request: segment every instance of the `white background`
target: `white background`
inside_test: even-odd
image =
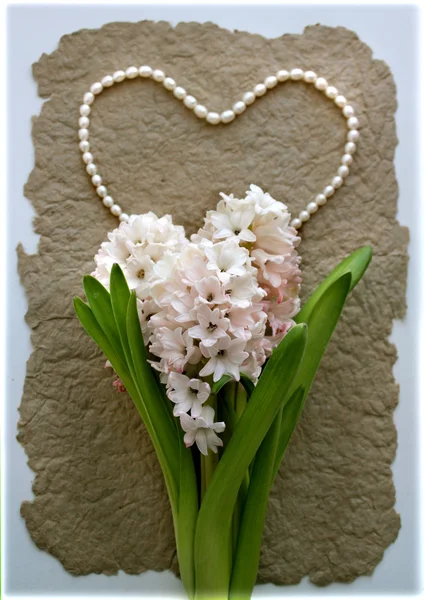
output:
[[[410,228],[411,236],[408,287],[408,315],[403,323],[395,323],[393,337],[400,353],[394,372],[400,384],[400,403],[395,414],[399,447],[393,469],[397,495],[396,508],[402,517],[402,527],[397,541],[387,551],[372,577],[363,577],[349,585],[334,584],[324,589],[314,587],[305,580],[298,586],[279,588],[270,585],[257,588],[255,597],[269,596],[274,598],[370,595],[415,595],[424,585],[419,580],[420,568],[419,528],[422,521],[418,500],[420,482],[419,463],[419,418],[418,368],[419,314],[420,235],[423,231],[419,206],[417,154],[418,150],[417,120],[418,114],[418,16],[416,8],[409,6],[241,6],[222,6],[176,5],[166,6],[70,5],[10,6],[8,17],[8,149],[7,274],[6,389],[4,447],[4,560],[4,595],[53,597],[68,596],[145,596],[155,592],[163,597],[182,593],[179,581],[170,573],[107,577],[94,575],[76,578],[67,573],[56,559],[35,547],[18,512],[21,501],[32,498],[31,483],[33,474],[27,466],[24,451],[15,439],[19,405],[25,376],[26,361],[31,351],[28,328],[24,321],[26,301],[16,270],[16,246],[20,240],[29,253],[37,250],[37,238],[32,230],[33,209],[23,195],[23,186],[33,166],[33,149],[31,139],[31,116],[39,113],[42,101],[37,97],[36,86],[31,74],[31,65],[44,53],[52,53],[62,35],[83,28],[96,28],[110,21],[166,20],[175,25],[180,21],[213,21],[221,26],[276,37],[286,33],[301,33],[305,26],[317,23],[333,26],[342,25],[356,31],[361,39],[373,49],[375,58],[385,60],[392,70],[398,90],[397,128],[400,143],[396,153],[396,170],[400,188],[399,221]]]

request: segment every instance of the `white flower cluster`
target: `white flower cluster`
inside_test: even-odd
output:
[[[131,289],[136,291],[143,336],[150,353],[152,366],[160,372],[161,381],[167,386],[167,395],[174,404],[174,414],[180,418],[187,447],[196,443],[202,453],[216,452],[222,441],[216,434],[225,430],[224,422],[214,422],[216,412],[208,403],[212,384],[226,374],[238,382],[241,372],[256,382],[265,361],[293,324],[293,317],[299,311],[300,260],[295,248],[300,241],[290,223],[287,207],[253,184],[243,199],[223,195],[215,210],[207,212],[204,226],[188,240],[182,227],[174,225],[169,214],[159,219],[153,212],[133,216],[108,235],[110,241],[104,242],[95,258],[97,267],[93,275],[108,288],[111,268],[114,263],[120,264]]]

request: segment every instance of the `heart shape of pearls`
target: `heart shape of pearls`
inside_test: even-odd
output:
[[[161,70],[144,65],[138,68],[133,66],[105,76],[99,81],[92,84],[89,91],[84,94],[83,103],[80,107],[79,130],[79,145],[86,170],[97,193],[106,208],[121,221],[128,221],[129,217],[109,194],[95,163],[93,155],[90,151],[89,131],[91,107],[96,97],[107,88],[124,81],[138,78],[151,79],[165,87],[169,91],[200,119],[204,119],[210,125],[229,124],[259,98],[265,95],[267,91],[288,80],[303,82],[312,85],[340,108],[345,119],[348,131],[343,153],[337,173],[330,182],[290,223],[294,228],[299,229],[320,207],[325,205],[327,201],[342,185],[349,172],[359,135],[359,122],[354,109],[343,95],[323,77],[319,77],[314,71],[295,68],[288,70],[280,70],[254,86],[253,90],[245,92],[241,100],[236,101],[232,107],[220,113],[211,111],[205,106],[201,104],[172,78],[168,76]]]

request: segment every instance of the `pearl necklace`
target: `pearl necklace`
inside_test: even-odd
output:
[[[302,81],[311,84],[337,105],[341,109],[348,128],[347,140],[337,173],[332,179],[330,184],[292,220],[291,225],[297,229],[324,205],[327,201],[343,183],[349,172],[359,135],[359,123],[353,108],[334,86],[329,85],[326,79],[317,76],[315,72],[295,68],[289,71],[281,70],[274,75],[267,76],[263,83],[258,83],[253,90],[245,93],[241,99],[234,104],[232,108],[219,113],[208,110],[206,106],[199,104],[194,96],[189,95],[183,87],[177,85],[174,79],[165,75],[164,71],[145,66],[137,67],[131,66],[124,70],[118,70],[112,75],[106,75],[98,82],[93,83],[89,91],[84,94],[83,103],[80,107],[79,130],[79,145],[88,175],[105,207],[121,221],[128,221],[129,217],[108,193],[90,151],[89,130],[91,106],[97,96],[105,89],[125,80],[138,78],[151,79],[162,84],[168,90],[200,119],[204,119],[211,125],[230,123],[258,98],[264,95],[270,89],[287,80]]]

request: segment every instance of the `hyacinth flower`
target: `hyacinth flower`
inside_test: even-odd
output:
[[[132,216],[110,234],[95,257],[96,269],[83,279],[87,303],[76,297],[75,310],[84,328],[102,350],[118,378],[115,388],[129,392],[151,437],[164,477],[172,511],[181,579],[190,599],[249,599],[255,584],[269,493],[320,362],[350,291],[363,275],[371,259],[370,247],[359,248],[332,271],[301,308],[299,296],[301,282],[300,259],[297,250],[300,241],[286,206],[253,184],[242,199],[224,195],[214,211],[208,211],[202,228],[188,240],[182,227],[174,225],[169,215],[159,218],[153,213]]]

